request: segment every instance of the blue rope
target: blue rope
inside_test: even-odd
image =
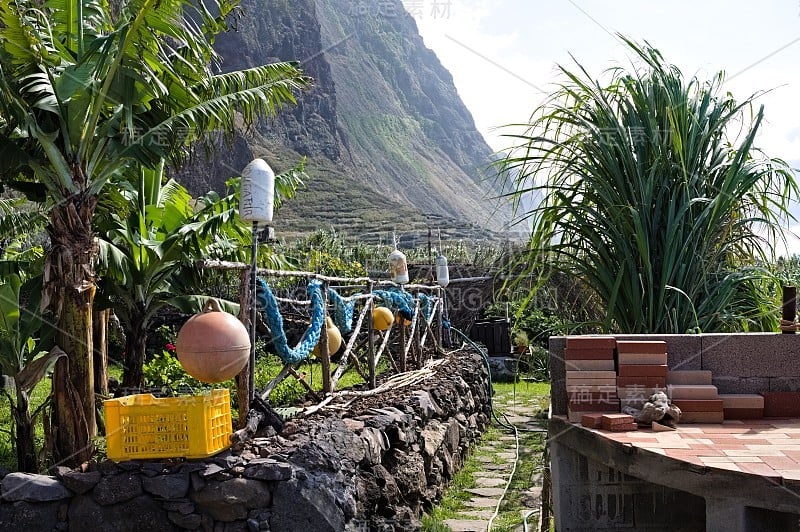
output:
[[[376,290],[373,292],[375,296],[381,299],[388,305],[390,309],[397,310],[402,318],[409,321],[413,318],[414,313],[413,309],[414,303],[414,297],[409,293],[395,288],[391,288],[387,290]]]
[[[283,319],[279,311],[277,301],[268,285],[264,280],[259,278],[257,282],[257,289],[256,296],[258,308],[265,314],[265,318],[273,336],[273,341],[279,357],[284,363],[295,364],[307,358],[309,354],[319,341],[324,317],[324,304],[321,286],[321,282],[317,280],[311,280],[308,285],[307,292],[312,304],[311,317],[311,323],[294,349],[289,348],[283,325]]]
[[[343,334],[349,334],[352,330],[352,323],[354,314],[355,300],[347,301],[343,298],[332,288],[328,288],[328,295],[334,304],[334,320],[337,326]]]

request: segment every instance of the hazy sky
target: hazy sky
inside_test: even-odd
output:
[[[473,115],[479,130],[496,151],[510,146],[510,140],[502,137],[502,125],[524,122],[559,79],[555,65],[574,66],[570,53],[596,78],[609,66],[629,65],[633,57],[615,34],[621,33],[639,42],[645,40],[661,51],[666,60],[678,66],[685,75],[706,79],[723,69],[729,78],[724,87],[740,100],[758,91],[770,91],[756,100],[765,106],[765,119],[757,143],[768,155],[785,159],[800,168],[800,0],[731,1],[705,0],[660,2],[614,0],[402,0],[406,8],[415,18],[428,47],[434,50],[445,67],[452,73],[458,92]],[[792,249],[800,250],[800,239]]]

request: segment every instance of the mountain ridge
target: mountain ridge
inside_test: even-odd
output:
[[[262,156],[279,172],[306,156],[308,180],[304,189],[277,214],[278,234],[300,234],[323,226],[372,239],[374,234],[393,229],[400,233],[434,226],[450,237],[500,238],[511,218],[510,206],[490,198],[499,196],[499,190],[489,178],[492,152],[457,93],[450,74],[424,44],[413,18],[406,12],[400,0],[373,0],[356,2],[340,0],[242,0],[243,16],[236,22],[234,31],[220,36],[216,44],[226,72],[275,61],[298,60],[315,84],[298,98],[298,105],[239,133],[231,147],[225,149],[226,160],[198,161],[180,176],[194,193],[205,187],[218,189],[225,179],[234,175],[253,157]]]

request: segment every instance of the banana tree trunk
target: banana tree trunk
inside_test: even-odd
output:
[[[145,386],[143,368],[145,362],[147,339],[147,324],[145,320],[134,316],[129,325],[125,330],[126,340],[126,355],[122,386],[127,393],[137,393]]]
[[[36,458],[34,439],[34,427],[30,411],[29,402],[29,398],[26,392],[18,386],[16,388],[16,403],[12,409],[15,425],[17,464],[17,470],[24,472],[38,473],[38,464]]]
[[[45,268],[45,285],[43,295],[43,307],[49,306],[57,317],[56,343],[68,356],[56,362],[53,377],[53,398],[52,417],[54,458],[57,464],[75,467],[90,459],[93,453],[92,437],[96,434],[93,364],[92,306],[96,288],[93,269],[97,256],[97,250],[92,229],[92,219],[97,197],[82,193],[70,196],[51,209],[51,221],[48,229],[52,247]]]

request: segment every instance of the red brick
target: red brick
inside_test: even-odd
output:
[[[581,420],[581,425],[588,428],[600,428],[601,424],[601,419],[604,414],[598,413],[587,413],[582,415]]]
[[[617,425],[606,427],[604,425],[603,429],[613,432],[622,432],[633,431],[638,430],[638,426],[635,422],[633,423],[629,423]]]
[[[742,420],[759,419],[763,418],[764,408],[724,408],[723,410],[725,419],[737,419]]]
[[[666,342],[660,341],[621,341],[616,342],[617,349],[619,353],[666,353],[667,349]]]
[[[595,349],[591,348],[587,349],[566,347],[564,351],[564,360],[614,360],[614,352],[613,348],[605,348]]]
[[[618,375],[621,377],[658,377],[666,379],[668,370],[667,365],[620,365],[618,369]]]
[[[603,416],[601,420],[603,427],[611,426],[621,424],[631,423],[634,422],[634,418],[627,414],[607,414]]]
[[[667,353],[617,353],[617,360],[620,365],[641,364],[649,364],[662,365],[667,363]]]
[[[565,364],[566,370],[585,371],[614,371],[615,367],[614,360],[610,358],[609,359],[597,360],[590,359],[588,360],[581,360],[565,359]]]
[[[614,388],[614,390],[607,392],[591,392],[577,391],[568,393],[568,398],[570,402],[593,402],[595,403],[605,401],[618,400],[619,399]]]
[[[757,394],[719,394],[719,399],[722,399],[724,408],[741,409],[741,408],[748,409],[758,408],[763,410],[764,406],[764,396]]]
[[[565,374],[567,380],[576,379],[611,379],[616,378],[616,374],[613,370],[607,371],[587,371],[567,370]]]
[[[712,385],[712,372],[707,370],[679,370],[677,371],[669,371],[667,374],[667,384],[688,385]]]
[[[764,398],[764,417],[800,417],[800,392],[762,392],[761,394]]]
[[[619,412],[619,402],[617,399],[616,401],[596,402],[593,403],[581,402],[576,403],[572,402],[569,403],[569,410],[576,412]]]
[[[672,399],[718,399],[718,392],[716,386],[710,385],[669,385],[667,388],[667,395]]]
[[[613,350],[616,346],[616,337],[605,335],[584,335],[580,336],[566,336],[566,348],[593,349],[607,349],[609,348]]]
[[[723,404],[722,400],[693,400],[675,399],[671,402],[676,406],[684,413],[689,412],[722,412],[723,408]]]
[[[642,376],[636,377],[616,377],[616,383],[618,387],[626,387],[639,386],[651,388],[653,387],[666,388],[666,380],[664,377]]]

